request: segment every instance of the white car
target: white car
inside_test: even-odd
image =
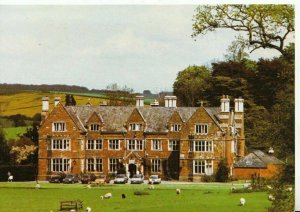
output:
[[[118,174],[114,180],[114,184],[124,184],[128,182],[128,177],[124,174]]]
[[[137,174],[133,176],[130,180],[131,184],[140,184],[144,183],[144,178],[142,174]]]
[[[149,178],[149,184],[160,184],[161,182],[161,178],[157,175],[151,175]]]

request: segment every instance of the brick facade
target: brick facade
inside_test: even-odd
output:
[[[136,107],[93,106],[89,105],[77,106],[64,106],[59,103],[50,111],[48,107],[43,107],[43,119],[39,131],[40,136],[39,145],[39,180],[46,180],[51,175],[61,171],[75,173],[93,172],[97,175],[120,172],[124,172],[129,176],[138,172],[142,173],[146,176],[153,174],[158,174],[163,178],[168,178],[193,181],[200,181],[202,176],[216,173],[220,159],[226,159],[231,169],[235,161],[244,154],[244,127],[243,112],[227,111],[221,108],[197,107],[173,107],[177,100],[170,97],[172,103],[164,107],[145,107],[139,103]],[[223,97],[229,101],[229,97]]]

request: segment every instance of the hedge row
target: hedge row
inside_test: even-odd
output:
[[[7,181],[8,179],[8,172],[10,172],[12,176],[13,174],[14,180],[12,181],[32,181],[36,180],[37,171],[37,167],[34,165],[21,165],[15,166],[5,165],[1,165],[0,168],[0,181]]]

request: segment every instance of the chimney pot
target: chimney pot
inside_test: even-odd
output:
[[[136,107],[144,107],[144,96],[136,96]]]

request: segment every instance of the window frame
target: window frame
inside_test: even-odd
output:
[[[168,150],[171,151],[180,151],[180,140],[176,139],[169,139],[168,142]],[[177,148],[174,148],[175,147]]]
[[[100,124],[98,123],[91,123],[89,129],[91,132],[99,132],[100,130]],[[95,128],[96,126],[96,130]]]
[[[151,145],[152,143],[151,148],[151,150],[156,151],[162,151],[162,144],[161,139],[152,139]],[[158,142],[159,144],[160,145],[154,144],[154,142]],[[159,146],[159,148],[154,148],[155,146]]]
[[[156,173],[161,173],[161,159],[151,159],[151,172]]]
[[[62,121],[55,121],[57,122],[53,122],[52,125],[52,132],[65,132],[67,131],[66,122]]]
[[[111,150],[120,150],[120,140],[118,139],[109,139],[108,142],[109,142],[108,149]]]
[[[51,165],[50,163],[50,170],[51,168],[50,172],[70,172],[71,170],[71,159],[69,158],[51,158],[50,161]]]
[[[195,129],[194,127],[195,131],[195,134],[198,135],[207,135],[209,131],[208,126],[208,124],[204,123],[199,123],[195,124]],[[197,132],[198,131],[200,132]]]
[[[71,150],[71,143],[70,139],[64,138],[52,138],[51,141],[51,150],[67,151]]]
[[[180,132],[181,128],[181,124],[177,123],[173,123],[175,124],[171,124],[171,126],[170,131],[173,132]]]

